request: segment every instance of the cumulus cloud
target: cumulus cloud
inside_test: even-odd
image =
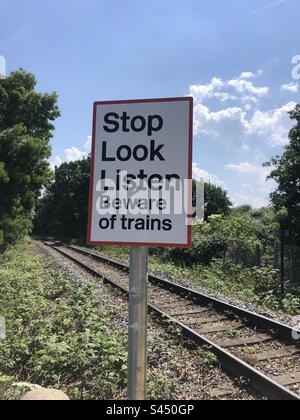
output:
[[[246,176],[248,180],[249,179],[251,178],[256,179],[256,182],[262,186],[264,186],[265,185],[267,176],[269,175],[272,169],[268,167],[263,167],[262,165],[254,164],[247,162],[242,162],[238,164],[227,164],[224,169],[234,172],[239,175],[244,176]]]
[[[267,198],[258,197],[258,196],[252,194],[236,193],[234,195],[233,193],[231,198],[234,206],[238,207],[239,206],[245,205],[249,205],[256,209],[268,206],[268,202]]]
[[[240,108],[236,107],[224,109],[216,112],[211,112],[209,108],[201,104],[197,104],[195,107],[194,129],[196,135],[203,133],[223,143],[230,148],[236,148],[239,150],[247,150],[248,148],[246,142],[246,134],[249,129],[249,124],[246,119],[246,113]]]
[[[224,81],[220,78],[216,77],[212,78],[211,82],[207,84],[195,84],[191,86],[189,94],[194,97],[196,103],[201,103],[207,99],[214,98],[218,99],[222,102],[233,100],[241,101],[243,103],[253,102],[252,103],[257,102],[259,97],[266,96],[269,92],[269,87],[263,87],[255,86],[253,82],[249,80],[258,77],[261,73],[259,72],[255,74],[252,72],[243,72],[236,78],[228,81]]]
[[[64,151],[64,158],[57,156],[52,160],[50,161],[50,165],[53,170],[55,167],[59,167],[63,162],[70,162],[83,159],[83,158],[87,158],[91,150],[91,137],[89,136],[87,140],[83,146],[83,150],[77,149],[79,148],[72,146],[74,147],[66,148]]]
[[[59,167],[63,162],[61,158],[58,156],[57,156],[51,161],[50,162],[50,166],[53,171],[56,168],[54,167]]]
[[[254,85],[251,81],[243,79],[233,79],[228,82],[228,85],[234,87],[236,91],[240,94],[249,94],[253,96],[250,96],[254,98],[258,97],[265,96],[269,93],[269,88],[267,87],[258,87]]]
[[[268,95],[270,90],[269,87],[256,85],[253,81],[263,73],[260,69],[257,73],[249,72],[243,72],[236,78],[226,81],[222,80],[221,78],[215,77],[207,84],[195,84],[190,86],[189,95],[193,96],[195,105],[194,110],[194,125],[195,135],[199,135],[203,134],[208,136],[212,139],[224,144],[227,148],[240,152],[248,151],[250,136],[254,135],[261,138],[268,144],[272,146],[279,146],[288,143],[288,134],[292,124],[287,113],[296,105],[293,101],[274,110],[261,111],[257,110],[252,112],[253,104],[258,108],[260,99]],[[212,110],[211,106],[205,102],[211,99],[221,102],[233,101],[234,106],[222,107],[224,109]],[[288,85],[282,85],[283,90],[295,91],[297,84],[292,83]]]
[[[199,181],[203,180],[202,181],[216,185],[221,187],[225,189],[227,189],[225,183],[219,179],[216,175],[208,173],[206,170],[200,168],[198,164],[195,162],[193,162],[193,179]]]
[[[294,82],[287,84],[285,84],[281,85],[281,91],[287,91],[293,93],[298,93],[299,87],[298,83],[292,83]]]
[[[211,98],[217,95],[220,89],[224,87],[224,83],[220,78],[214,77],[209,84],[202,84],[194,85],[190,86],[190,95],[197,99],[198,102],[200,102],[204,100],[204,99]]]
[[[80,160],[84,157],[84,152],[80,151],[79,149],[75,147],[71,147],[66,149],[65,150],[66,161],[69,162],[73,161]]]
[[[237,164],[229,164],[225,166],[225,169],[234,173],[240,178],[240,184],[239,192],[232,194],[232,198],[235,205],[249,204],[255,207],[262,207],[267,205],[268,201],[267,197],[275,187],[275,182],[272,180],[267,181],[267,178],[270,174],[273,168],[263,166],[257,163],[243,162]]]
[[[277,109],[270,111],[263,112],[261,111],[256,111],[253,116],[250,125],[250,134],[256,134],[262,137],[272,146],[280,146],[288,144],[288,134],[294,123],[289,118],[288,112],[295,108],[296,104],[295,102],[290,102]]]

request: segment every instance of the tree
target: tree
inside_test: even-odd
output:
[[[59,167],[55,169],[54,181],[47,190],[45,195],[40,201],[38,208],[37,217],[35,221],[35,230],[41,234],[56,235],[62,238],[80,240],[86,237],[88,212],[89,181],[90,177],[90,158],[72,162],[68,163],[64,163]]]
[[[228,215],[230,212],[230,208],[232,204],[228,196],[227,191],[218,186],[214,185],[210,183],[206,183],[204,191],[205,209],[205,219],[207,220],[209,216],[214,215]]]
[[[265,165],[270,167],[275,166],[268,179],[274,179],[278,185],[277,189],[271,195],[271,200],[277,212],[278,211],[286,209],[287,211],[287,217],[285,221],[286,228],[290,230],[290,238],[293,243],[300,245],[300,105],[298,105],[289,113],[291,119],[296,121],[298,123],[291,130],[289,134],[290,143],[285,148],[283,155],[275,157]]]
[[[47,183],[50,173],[48,159],[50,155],[50,141],[54,127],[51,123],[59,116],[59,110],[57,106],[57,94],[41,94],[35,91],[36,81],[33,75],[22,70],[11,73],[6,79],[0,79],[0,246],[5,246],[18,240],[28,233],[31,226],[36,203],[42,189]]]
[[[205,221],[212,215],[228,215],[230,212],[230,208],[232,204],[228,196],[227,191],[216,185],[209,183],[204,183],[204,201]],[[196,206],[196,198],[197,186],[198,182],[195,180],[193,180],[193,205]]]

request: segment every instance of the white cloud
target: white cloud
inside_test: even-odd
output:
[[[201,85],[202,84],[196,85],[197,84],[190,86],[190,95],[191,95],[199,102],[203,101],[204,99],[211,98],[215,96],[218,90],[224,87],[224,82],[220,79],[216,77],[214,77],[211,81],[210,83]]]
[[[255,74],[252,72],[244,72],[240,74],[239,78],[242,79],[250,79],[255,78]]]
[[[66,148],[64,152],[64,157],[63,159],[58,156],[49,162],[51,167],[54,171],[55,166],[59,167],[63,162],[70,162],[83,159],[83,158],[87,158],[91,150],[91,144],[92,140],[91,136],[89,136],[83,147],[83,150],[81,150],[76,147]]]
[[[261,74],[261,70],[255,74],[252,72],[242,72],[238,78],[227,81],[224,81],[217,77],[212,78],[211,82],[207,84],[195,84],[190,87],[189,95],[193,96],[196,103],[203,103],[204,100],[212,98],[216,98],[222,102],[233,100],[241,101],[242,103],[246,103],[250,102],[253,103],[257,102],[260,97],[267,95],[269,92],[269,87],[257,87],[248,79],[253,79],[257,77]]]
[[[244,72],[238,78],[225,82],[218,78],[213,78],[209,84],[205,85],[194,85],[190,87],[190,95],[194,97],[195,102],[194,111],[194,125],[195,135],[199,135],[204,134],[219,142],[224,144],[228,149],[233,149],[239,152],[244,152],[249,150],[248,142],[251,135],[256,135],[272,146],[278,146],[287,144],[288,140],[288,134],[293,124],[289,118],[287,113],[297,104],[293,102],[288,103],[274,110],[262,111],[258,110],[251,114],[252,104],[257,104],[261,98],[269,93],[269,87],[257,87],[248,79],[257,77],[260,73]],[[240,102],[240,106],[233,106],[214,111],[205,104],[205,101],[212,98],[216,99],[222,102],[229,100],[234,100]],[[229,88],[236,90],[234,96]]]
[[[3,78],[5,78],[6,74],[6,61],[4,56],[0,55],[0,79]]]
[[[238,164],[229,164],[225,166],[225,169],[234,173],[239,177],[240,181],[239,186],[240,184],[239,192],[232,194],[232,198],[235,205],[249,204],[255,208],[266,206],[268,203],[268,196],[275,187],[275,182],[272,180],[266,180],[273,168],[263,166],[256,163],[242,162]]]
[[[287,91],[293,93],[298,93],[299,87],[298,83],[292,83],[294,82],[287,84],[285,84],[281,85],[281,91]]]
[[[53,171],[54,171],[55,167],[59,167],[63,162],[60,157],[56,156],[51,162],[50,160],[50,166]]]
[[[258,87],[248,80],[240,79],[233,79],[228,82],[228,85],[234,87],[239,94],[248,94],[252,95],[249,97],[253,98],[252,100],[257,97],[260,97],[268,95],[269,91],[269,87]]]
[[[263,198],[250,194],[246,194],[240,193],[242,194],[235,193],[237,194],[233,194],[231,198],[234,206],[238,207],[239,206],[245,205],[249,205],[256,209],[268,206],[268,202],[267,198]]]
[[[216,175],[208,173],[206,170],[200,168],[198,164],[194,162],[193,163],[193,179],[195,179],[198,181],[202,180],[205,182],[220,186],[221,187],[225,189],[227,189],[225,183],[220,180],[219,179]]]
[[[259,111],[255,112],[250,123],[250,134],[257,134],[263,138],[272,146],[280,146],[288,144],[288,134],[293,125],[293,123],[290,119],[288,115],[288,111],[290,111],[296,106],[296,102],[290,102],[277,109],[270,111],[265,112]]]
[[[233,149],[239,152],[249,151],[248,143],[250,135],[256,135],[273,145],[277,145],[286,144],[288,137],[288,132],[291,126],[288,115],[286,113],[294,104],[290,103],[276,110],[263,112],[257,111],[251,116],[251,110],[254,104],[258,104],[260,99],[269,94],[269,88],[264,86],[258,87],[249,79],[255,79],[263,73],[261,69],[257,73],[249,72],[243,72],[237,78],[226,81],[216,77],[212,78],[211,82],[207,84],[197,84],[190,86],[189,95],[194,97],[194,125],[195,135],[199,135],[204,134],[219,142],[224,144],[228,149]],[[204,102],[210,99],[214,99],[223,102],[231,100],[239,103],[237,106],[233,106],[214,111]]]
[[[271,168],[261,166],[263,165],[254,164],[247,162],[241,162],[243,163],[235,164],[229,164],[225,166],[225,169],[234,172],[239,175],[244,176],[246,176],[248,180],[249,179],[252,178],[257,180],[255,181],[263,187],[266,183],[266,179],[269,174],[270,174]]]
[[[236,107],[224,109],[216,112],[211,112],[209,108],[201,104],[195,106],[195,112],[194,126],[195,134],[198,135],[202,133],[210,136],[223,143],[230,148],[238,148],[238,150],[247,150],[246,140],[245,136],[249,128],[249,125],[246,119],[246,113],[240,108]]]
[[[75,147],[71,147],[66,149],[65,150],[66,161],[69,162],[83,159],[84,155],[84,152],[80,151],[79,149]]]
[[[255,73],[251,72],[242,72],[239,77],[239,79],[253,79],[258,77],[262,75],[263,74],[263,70],[259,70]]]

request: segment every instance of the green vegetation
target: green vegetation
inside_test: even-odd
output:
[[[44,197],[39,201],[38,210],[38,216],[35,223],[35,230],[43,234],[70,239],[76,238],[80,241],[85,241],[87,229],[88,207],[88,199],[90,172],[90,158],[79,161],[67,163],[63,163],[60,167],[55,169],[54,181],[46,191]]]
[[[197,264],[190,266],[186,266],[173,261],[168,261],[168,258],[162,259],[160,253],[153,249],[150,261],[150,269],[155,272],[164,274],[172,278],[177,278],[204,288],[209,292],[213,292],[217,291],[228,297],[233,297],[243,302],[248,302],[257,304],[266,309],[279,310],[291,315],[297,315],[300,311],[300,287],[296,284],[290,282],[286,282],[286,293],[283,298],[281,294],[281,285],[279,271],[267,265],[259,267],[248,267],[241,264],[237,264],[228,258],[223,258],[213,259],[209,265]],[[128,262],[129,254],[129,247],[100,247],[98,250],[113,258],[117,258]],[[174,251],[170,248],[170,252]]]
[[[0,399],[18,400],[25,392],[40,386],[62,389],[73,399],[117,399],[126,396],[127,370],[127,329],[120,329],[113,326],[118,322],[116,309],[108,306],[104,296],[100,294],[95,285],[90,283],[83,285],[70,280],[64,273],[51,266],[50,260],[42,263],[41,257],[34,255],[31,243],[27,242],[10,248],[0,256],[0,314],[6,317],[7,329],[7,338],[0,341]],[[174,348],[170,342],[159,337],[149,337],[149,361],[148,398],[161,400],[175,398],[180,385],[175,373],[171,370],[166,372],[162,371],[161,364],[170,362]],[[169,334],[178,334],[171,324]],[[47,269],[43,268],[46,263]]]
[[[275,167],[275,168],[271,173],[270,178],[275,180],[278,186],[274,193],[271,196],[272,203],[277,211],[286,210],[287,216],[284,222],[285,228],[289,229],[291,242],[300,245],[300,209],[299,205],[300,201],[300,105],[297,105],[295,109],[289,113],[292,120],[297,122],[296,126],[291,130],[289,136],[290,142],[285,148],[284,154],[280,157],[278,155],[265,165]]]
[[[71,398],[86,399],[104,399],[113,398],[118,390],[124,386],[127,372],[126,335],[121,335],[108,326],[115,315],[114,311],[105,306],[101,309],[101,298],[92,285],[76,285],[67,280],[63,274],[49,268],[46,280],[39,258],[28,253],[23,245],[10,249],[0,257],[0,302],[1,314],[7,318],[7,339],[0,341],[0,375],[15,377],[18,381],[35,383],[44,386],[57,387],[66,391]]]
[[[203,347],[199,347],[198,351],[199,361],[201,365],[210,368],[215,367],[219,365],[219,362],[217,356],[213,353],[211,348],[208,346],[201,346]]]
[[[50,173],[48,159],[51,153],[50,142],[52,135],[53,127],[50,121],[54,121],[59,115],[57,104],[57,94],[40,94],[35,91],[36,81],[33,75],[22,71],[18,71],[0,80],[0,189],[1,193],[0,208],[0,249],[25,237],[32,225],[32,220],[36,203],[43,187],[49,179]]]
[[[230,214],[232,204],[228,196],[228,192],[219,186],[214,185],[210,183],[204,183],[204,199],[205,221],[212,215],[226,215]],[[197,190],[197,186],[198,182],[193,179],[193,205],[196,206]]]

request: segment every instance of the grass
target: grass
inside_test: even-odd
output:
[[[79,286],[68,281],[61,272],[50,270],[45,281],[45,276],[40,259],[28,252],[29,246],[18,245],[0,256],[0,313],[6,318],[7,328],[7,339],[0,341],[0,375],[14,377],[16,381],[35,383],[44,386],[59,388],[67,392],[70,397],[76,399],[112,399],[120,387],[124,386],[127,370],[126,337],[109,328],[109,323],[114,316],[113,310],[107,309],[103,310],[99,305],[99,296],[95,297],[93,285]]]
[[[0,256],[0,314],[6,318],[7,329],[6,340],[0,340],[0,399],[17,400],[28,390],[34,389],[35,385],[60,389],[66,392],[71,399],[102,400],[121,398],[126,395],[127,377],[127,331],[114,327],[117,311],[108,305],[93,284],[78,284],[71,280],[62,272],[53,267],[49,259],[47,267],[40,257],[33,255],[31,243],[25,243],[11,248]],[[149,370],[148,391],[150,399],[169,399],[173,398],[179,385],[176,379],[169,373],[162,372],[153,359],[161,360],[163,353],[169,356],[170,346],[166,340],[162,340],[158,348],[156,339],[149,341],[151,365]],[[151,348],[155,347],[151,356]]]
[[[186,267],[178,265],[172,262],[163,261],[158,255],[151,255],[149,267],[151,271],[162,273],[174,278],[181,279],[206,289],[208,293],[217,291],[225,296],[234,298],[243,302],[253,303],[261,306],[263,310],[268,309],[281,312],[290,315],[299,315],[300,311],[300,288],[289,283],[286,284],[286,292],[284,298],[280,294],[280,288],[278,272],[272,268],[266,267],[244,268],[229,261],[216,260],[209,266],[197,265],[193,267]],[[97,249],[113,258],[117,258],[128,262],[129,256],[129,247],[101,247]]]

